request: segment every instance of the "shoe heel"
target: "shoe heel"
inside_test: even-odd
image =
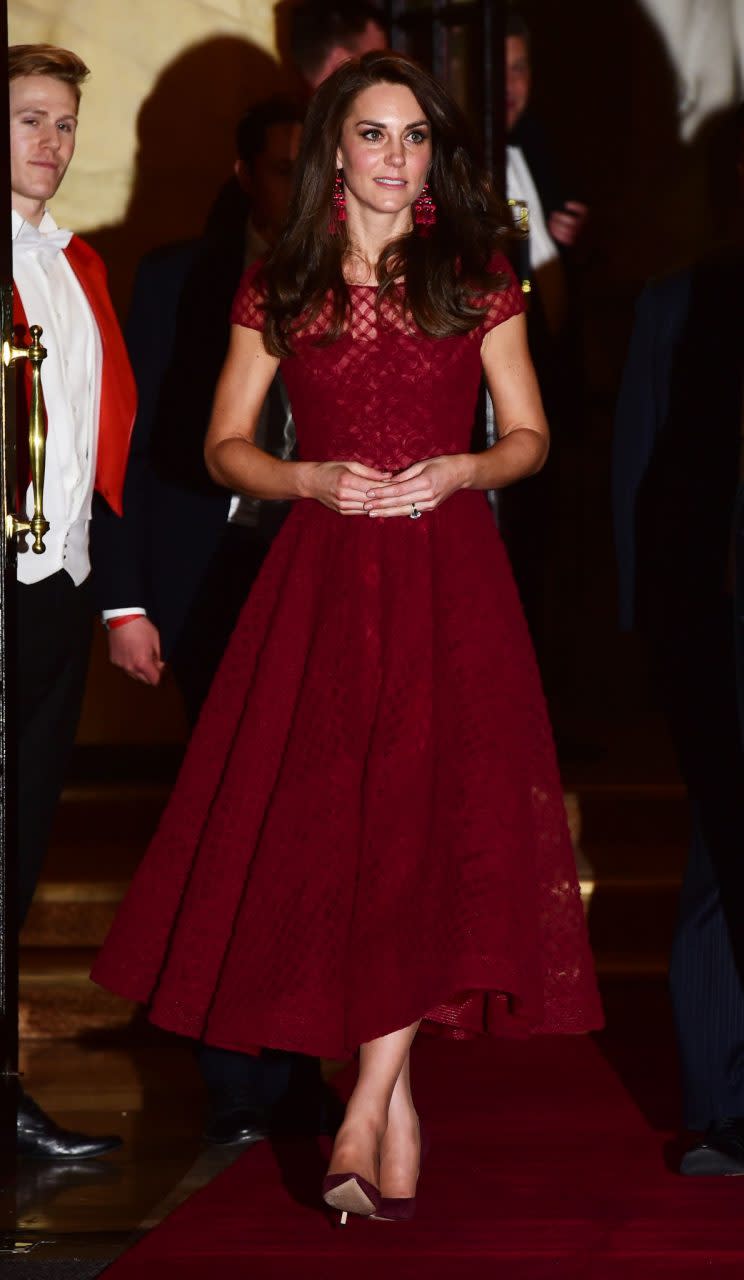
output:
[[[322,1191],[324,1202],[330,1207],[337,1210],[341,1215],[340,1225],[347,1226],[349,1213],[362,1217],[369,1217],[378,1211],[381,1201],[380,1191],[359,1175],[351,1172],[348,1173],[328,1175],[324,1178]]]

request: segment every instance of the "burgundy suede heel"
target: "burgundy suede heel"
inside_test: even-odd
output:
[[[356,1173],[351,1172],[324,1176],[322,1192],[325,1203],[341,1213],[340,1225],[345,1226],[350,1213],[365,1217],[369,1217],[378,1212],[382,1203],[382,1198],[379,1189]]]
[[[396,1222],[408,1221],[414,1217],[416,1206],[416,1196],[406,1198],[382,1198],[379,1209],[370,1216],[372,1220]]]
[[[408,1221],[414,1217],[416,1208],[416,1195],[412,1197],[402,1198],[395,1198],[381,1197],[380,1206],[371,1216],[373,1220],[397,1222]],[[421,1168],[430,1148],[429,1134],[420,1125],[420,1141],[421,1145],[420,1164]]]

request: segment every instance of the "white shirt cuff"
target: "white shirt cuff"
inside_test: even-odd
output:
[[[101,614],[102,621],[106,622],[111,619],[119,617],[138,615],[146,616],[146,610],[142,607],[133,607],[129,608],[119,608],[103,610]]]

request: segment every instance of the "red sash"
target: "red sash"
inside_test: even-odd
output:
[[[86,296],[99,330],[103,356],[95,487],[117,514],[122,515],[123,490],[132,429],[136,408],[136,387],[124,341],[107,288],[105,267],[99,255],[82,239],[74,235],[64,252]],[[19,405],[18,476],[28,474],[27,408]],[[22,326],[28,332],[28,320],[17,289],[14,284],[14,327]],[[24,362],[27,399],[31,372],[29,362]]]

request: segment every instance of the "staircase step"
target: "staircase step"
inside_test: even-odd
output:
[[[132,1020],[135,1008],[131,1003],[109,993],[92,983],[89,976],[95,953],[94,949],[24,948],[21,953],[19,992],[19,1034],[25,1040],[75,1037],[87,1032],[126,1027]]]
[[[635,877],[640,879],[661,875],[680,876],[684,866],[689,842],[689,813],[685,790],[680,784],[647,786],[608,785],[580,787],[579,792],[582,822],[582,842],[598,876]]]
[[[668,955],[655,951],[633,955],[629,953],[608,953],[596,958],[596,971],[600,978],[633,978],[665,977],[668,971]]]
[[[98,947],[104,941],[117,908],[154,832],[168,794],[168,788],[160,784],[140,786],[106,786],[67,788],[63,794],[41,880],[21,936],[21,948]]]
[[[58,806],[50,843],[50,857],[59,848],[76,848],[100,850],[127,842],[138,844],[148,840],[154,830],[170,791],[169,787],[161,783],[82,786],[65,788]]]
[[[21,1028],[26,1039],[69,1037],[93,1030],[122,1028],[132,1023],[133,1006],[91,984],[88,976],[95,952],[105,938],[124,893],[154,831],[168,795],[168,785],[155,781],[144,785],[103,785],[70,787],[64,793],[45,870],[21,938]],[[599,972],[604,975],[662,974],[665,970],[675,922],[680,879],[686,855],[688,820],[684,788],[676,785],[648,786],[596,785],[582,786],[565,793],[566,812],[576,853],[582,893]]]
[[[622,879],[596,881],[583,895],[592,946],[599,963],[607,955],[635,957],[649,954],[668,955],[671,945],[677,920],[680,883],[678,879],[662,877],[655,879],[649,878],[644,880]]]
[[[39,886],[21,934],[22,955],[27,948],[100,947],[107,936],[118,907],[127,889],[128,881],[81,883],[44,883]]]

